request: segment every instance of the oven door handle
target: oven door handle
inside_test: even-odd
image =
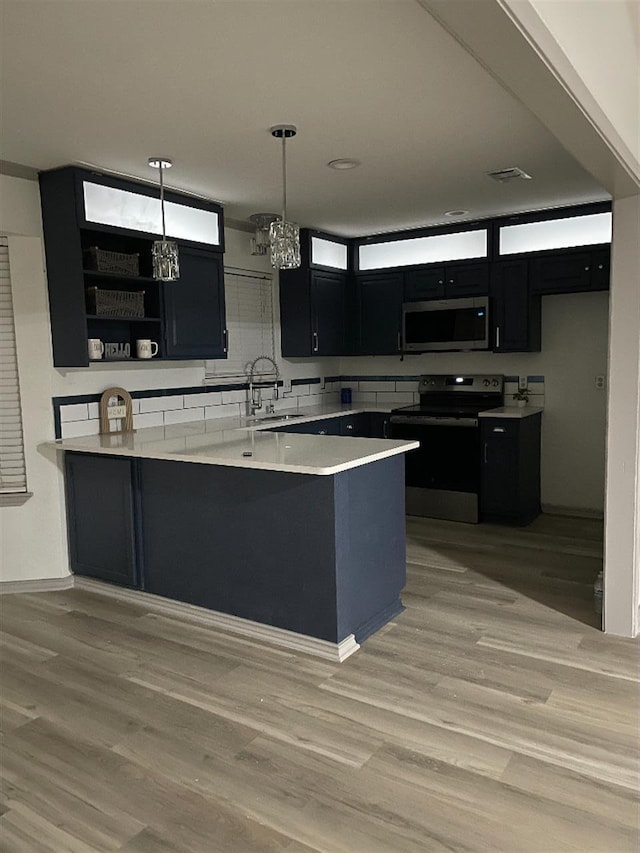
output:
[[[468,428],[478,427],[478,418],[429,417],[431,416],[416,416],[416,417],[396,415],[392,415],[389,421],[393,424],[402,424],[420,426],[446,426]]]

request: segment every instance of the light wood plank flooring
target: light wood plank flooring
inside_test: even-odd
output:
[[[412,519],[408,520],[408,584],[404,599],[407,610],[340,666],[161,616],[139,607],[80,591],[5,596],[2,601],[4,646],[1,699],[4,735],[1,849],[7,853],[122,850],[130,853],[291,851],[297,853],[424,853],[428,851],[620,852],[638,850],[638,645],[603,635],[595,626],[591,584],[601,562],[601,526],[596,522],[544,517],[525,530]]]

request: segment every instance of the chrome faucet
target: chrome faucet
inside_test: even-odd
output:
[[[256,358],[251,364],[249,370],[249,383],[247,407],[247,414],[253,416],[260,409],[262,409],[262,394],[261,387],[254,388],[254,375],[256,364],[263,360],[270,362],[273,367],[273,373],[275,374],[273,399],[278,399],[278,383],[280,376],[278,367],[274,359],[269,356],[261,355]],[[273,412],[274,407],[271,401],[267,406],[267,411]]]

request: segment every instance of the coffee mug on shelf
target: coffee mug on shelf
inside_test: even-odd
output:
[[[138,339],[136,342],[136,349],[137,357],[141,359],[149,359],[155,357],[158,353],[159,348],[157,343],[148,339]]]
[[[88,356],[90,360],[98,360],[102,359],[105,350],[104,345],[100,339],[88,339]]]

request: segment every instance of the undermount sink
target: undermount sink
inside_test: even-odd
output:
[[[304,417],[304,414],[292,414],[280,415],[275,414],[267,416],[251,418],[247,419],[247,423],[261,423],[267,421],[284,421],[297,418]]]

